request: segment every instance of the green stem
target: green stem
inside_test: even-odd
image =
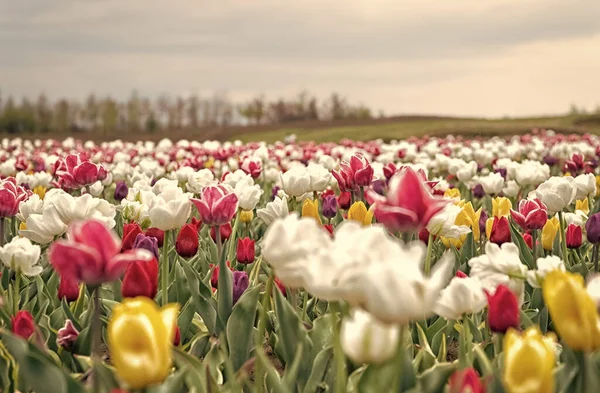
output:
[[[563,217],[563,213],[564,212],[560,211],[558,212],[559,218],[559,227],[561,239],[562,247],[562,257],[566,265],[567,264],[568,266],[568,257],[566,239],[566,234],[564,222]]]
[[[302,308],[303,312],[303,320],[311,322],[310,321],[310,320],[307,313],[308,295],[308,291],[305,290],[303,296],[303,304]]]
[[[239,226],[241,209],[240,208],[236,214],[234,223],[231,234],[229,240],[228,260],[233,261],[235,254],[235,249],[237,241],[237,231]],[[220,232],[219,235],[220,237]]]
[[[362,201],[366,204],[365,198],[364,195],[364,187],[361,186],[359,189],[360,191],[359,190],[360,200]]]
[[[533,230],[531,231],[532,241],[533,263],[533,269],[537,269],[538,250],[537,243],[537,230]]]
[[[21,273],[17,271],[15,273],[15,279],[13,291],[13,305],[14,315],[18,314],[20,302],[20,291],[21,277]]]
[[[397,376],[394,380],[392,392],[400,392],[403,387],[404,379],[403,381],[404,367],[404,360],[406,356],[406,347],[404,342],[404,338],[406,334],[407,328],[404,324],[399,329],[398,336],[397,351],[395,361],[396,365],[395,366]]]
[[[0,247],[4,246],[5,242],[5,219],[4,217],[0,217]]]
[[[495,355],[494,358],[498,359],[498,356],[502,353],[503,349],[503,343],[504,335],[501,333],[495,333],[493,339],[494,351]]]
[[[584,351],[576,351],[575,354],[577,361],[579,370],[578,377],[577,388],[576,392],[583,393],[588,393],[587,386],[587,357]]]
[[[215,241],[217,249],[217,263],[220,263],[222,259],[223,249],[222,251],[223,247],[221,236],[220,227],[221,226],[217,225],[215,227]]]
[[[472,344],[471,337],[470,326],[467,315],[465,314],[462,319],[462,326],[461,339],[462,343],[460,344],[464,346],[464,355],[459,361],[461,368],[467,368],[471,365],[470,358],[472,350]]]
[[[265,292],[263,295],[262,307],[260,308],[258,326],[256,334],[256,345],[255,347],[257,351],[264,351],[264,344],[267,316],[267,307],[270,302],[271,290],[272,292],[274,277],[274,271],[271,270],[266,286]],[[262,393],[264,389],[264,369],[261,361],[257,361],[255,369],[256,381],[255,387],[256,389],[256,393]]]
[[[346,359],[345,355],[344,355],[341,343],[341,325],[343,316],[340,305],[336,302],[331,302],[330,304],[333,314],[339,313],[339,320],[336,324],[335,331],[334,357],[336,374],[335,375],[334,393],[347,393],[347,382]]]
[[[161,266],[161,272],[160,276],[161,280],[161,303],[164,307],[168,302],[168,286],[169,264],[169,257],[168,253],[169,245],[170,231],[165,231],[164,235],[164,239],[162,251]]]
[[[91,324],[92,340],[92,355],[91,353],[92,361],[92,366],[93,392],[96,393],[100,392],[100,376],[98,372],[98,369],[101,362],[101,327],[101,317],[99,287],[95,287],[92,291],[93,312]]]
[[[433,246],[433,236],[430,232],[429,234],[427,246],[426,261],[425,259],[424,272],[425,276],[429,276],[430,275],[431,265],[431,261]]]
[[[594,244],[593,246],[592,253],[592,259],[594,267],[594,270],[597,274],[599,271],[599,266],[598,262],[599,252],[599,246],[598,244]]]

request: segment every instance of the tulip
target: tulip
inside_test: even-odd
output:
[[[240,168],[246,173],[250,175],[251,175],[252,178],[257,179],[260,175],[262,171],[262,166],[260,160],[250,158],[246,158],[243,162]]]
[[[227,223],[227,224],[219,226],[219,229],[221,238],[221,242],[224,242],[229,239],[232,233],[232,227],[230,223]],[[211,227],[210,231],[210,235],[213,241],[216,243],[216,232],[215,227]]]
[[[417,231],[426,226],[431,218],[445,207],[447,200],[432,196],[429,189],[425,185],[417,173],[410,168],[406,168],[394,175],[390,181],[388,195],[384,197],[372,192],[367,193],[374,201],[374,214],[377,221],[381,223],[391,232],[404,232]]]
[[[470,276],[467,275],[463,272],[459,270],[458,270],[455,275],[455,277],[462,278],[466,278]]]
[[[7,217],[13,217],[18,213],[20,203],[27,200],[33,193],[21,186],[18,186],[14,177],[10,177],[0,181],[0,217],[4,218]]]
[[[59,179],[59,185],[65,189],[77,189],[94,183],[99,180],[104,180],[108,174],[106,170],[103,166],[95,164],[86,159],[82,154],[71,154],[63,159],[56,161],[54,169],[56,177]]]
[[[475,213],[471,202],[458,201],[457,204],[461,210],[457,215],[454,224],[459,227],[469,227],[473,233],[473,239],[476,241],[480,239],[480,234],[479,221],[482,211],[481,207]],[[462,234],[458,239],[450,238],[444,236],[441,238],[444,245],[449,248],[451,244],[458,249],[460,249],[466,239],[467,234]]]
[[[275,277],[273,281],[273,282],[280,292],[285,296],[286,296],[286,288],[285,286],[278,277]]]
[[[453,373],[449,379],[449,393],[485,393],[485,389],[484,385],[480,382],[479,376],[477,372],[474,368],[468,368],[466,369],[458,370]]]
[[[494,217],[489,239],[492,242],[496,244],[501,245],[505,243],[511,242],[511,236],[510,227],[507,217],[499,217],[501,218]]]
[[[210,268],[213,269],[211,277],[211,284],[212,288],[217,289],[218,287],[218,278],[220,269],[219,265],[216,265],[210,264]],[[232,269],[229,261],[227,261],[226,264],[229,269],[233,272],[234,270]]]
[[[477,184],[473,189],[472,192],[474,197],[477,198],[483,198],[486,194],[486,193],[482,185],[481,184]]]
[[[311,177],[305,167],[296,166],[292,168],[284,173],[280,173],[280,179],[282,187],[286,194],[292,197],[299,197],[303,195],[308,192],[311,192]]]
[[[587,197],[583,200],[576,200],[576,211],[581,211],[587,215],[588,215],[590,211],[589,206],[589,200]]]
[[[141,233],[136,236],[132,249],[144,249],[150,251],[157,260],[159,259],[158,241],[156,237],[147,236]]]
[[[114,195],[115,200],[120,202],[122,200],[127,197],[128,191],[129,191],[127,185],[125,181],[118,181],[115,188]]]
[[[595,245],[600,243],[600,213],[596,213],[591,215],[587,221],[585,225],[587,238],[589,242]]]
[[[232,280],[233,300],[233,304],[236,304],[239,299],[248,287],[249,283],[249,278],[247,272],[243,271],[234,271]]]
[[[33,245],[29,239],[16,236],[7,244],[0,248],[0,261],[7,267],[14,271],[18,274],[22,273],[27,276],[31,277],[39,275],[43,269],[39,264],[41,249],[39,245]]]
[[[347,210],[350,208],[351,204],[352,197],[350,192],[341,192],[337,199],[337,202],[341,210]]]
[[[79,331],[75,327],[70,319],[67,319],[64,327],[58,330],[57,334],[57,338],[56,342],[58,346],[63,348],[69,351],[75,344],[79,335]]]
[[[28,311],[22,310],[17,312],[15,316],[11,318],[12,328],[12,332],[16,335],[21,337],[26,340],[30,338],[34,333],[36,328],[35,323],[31,314]]]
[[[196,206],[205,225],[214,226],[219,226],[230,222],[237,211],[238,205],[238,196],[223,185],[219,186],[208,186],[202,190],[200,199],[191,199],[192,203]]]
[[[358,201],[353,204],[348,211],[348,219],[356,221],[364,225],[369,225],[372,223],[373,215],[373,210],[367,210],[365,205],[362,201]]]
[[[512,204],[508,198],[504,197],[497,197],[492,200],[492,212],[494,217],[507,217],[510,215]]]
[[[564,262],[557,256],[552,255],[546,257],[537,259],[537,270],[531,270],[527,272],[527,280],[530,285],[534,288],[541,288],[544,280],[548,273],[552,271],[557,270],[565,271],[566,269]]]
[[[477,313],[481,311],[486,306],[486,297],[479,280],[468,277],[455,277],[450,282],[448,286],[441,292],[435,308],[435,313],[449,320],[457,320],[461,319],[463,315]]]
[[[334,229],[332,224],[326,224],[322,226],[323,230],[324,228],[333,239],[334,236]]]
[[[122,251],[126,251],[132,249],[138,234],[142,234],[142,230],[138,223],[130,223],[128,224],[124,224],[123,229]]]
[[[322,224],[321,219],[319,215],[319,204],[317,199],[313,200],[307,199],[303,201],[302,212],[302,217],[310,217],[314,219],[320,224]]]
[[[164,187],[149,209],[148,213],[151,223],[161,230],[166,231],[179,228],[186,223],[191,213],[191,208],[189,196],[192,195],[183,193],[182,189],[178,187],[172,187]]]
[[[237,244],[237,249],[236,255],[238,263],[245,264],[249,264],[254,262],[255,256],[255,241],[247,237],[238,239]]]
[[[507,393],[554,393],[554,380],[553,371],[556,356],[555,339],[552,335],[543,336],[537,326],[532,326],[522,334],[513,329],[509,329],[504,340],[504,369],[503,376],[504,386]]]
[[[253,218],[254,218],[254,214],[252,210],[241,210],[239,214],[239,218],[242,223],[247,223],[245,224],[252,222]]]
[[[553,213],[561,211],[572,203],[576,199],[577,191],[577,187],[573,178],[569,176],[565,177],[559,177],[555,176],[550,178],[543,183],[539,185],[535,192],[537,197],[547,207],[549,212]]]
[[[533,238],[531,234],[529,233],[525,233],[522,237],[526,244],[529,248],[531,250],[533,250]],[[535,243],[538,244],[540,243]]]
[[[547,220],[547,209],[537,198],[532,200],[521,200],[519,203],[519,211],[510,210],[511,215],[516,224],[525,230],[538,230],[543,228]]]
[[[488,313],[488,321],[491,331],[504,334],[510,328],[518,329],[520,326],[520,308],[517,297],[514,294],[506,285],[499,284],[492,296],[487,290],[486,292],[489,310]]]
[[[179,255],[184,258],[189,258],[193,256],[197,253],[199,245],[199,241],[198,234],[197,230],[195,226],[191,224],[185,224],[180,230],[176,239],[176,250]]]
[[[289,215],[289,211],[286,197],[283,198],[275,197],[274,200],[266,204],[265,208],[259,209],[257,211],[257,217],[261,220],[268,225],[278,218],[284,218]]]
[[[448,188],[444,193],[444,197],[449,199],[453,199],[460,200],[461,198],[461,194],[459,189],[457,188]]]
[[[160,308],[151,300],[145,297],[139,297],[131,299],[126,299],[120,304],[114,306],[107,328],[108,344],[111,354],[111,360],[116,370],[117,375],[132,389],[141,389],[151,385],[161,383],[168,375],[172,366],[172,355],[171,350],[175,336],[175,329],[179,308],[178,304],[170,304]]]
[[[578,274],[557,270],[553,270],[546,275],[542,287],[543,296],[556,330],[562,341],[572,349],[590,352],[600,348],[600,322],[598,312],[594,301],[587,292],[584,284],[583,277]]]
[[[75,301],[79,298],[80,291],[78,283],[76,280],[74,280],[68,276],[60,277],[60,281],[58,289],[58,299],[61,300],[65,299],[68,303]]]
[[[43,200],[46,194],[46,190],[47,191],[46,187],[40,185],[33,188],[33,194],[35,194],[39,196],[39,198]]]
[[[560,225],[557,217],[553,217],[552,219],[548,219],[542,230],[542,245],[544,249],[548,251],[552,251],[555,238],[558,232]]]
[[[569,224],[567,228],[566,235],[566,241],[567,247],[571,249],[578,248],[582,245],[582,230],[581,226],[573,224]]]
[[[95,220],[90,220],[74,224],[69,229],[69,240],[59,240],[53,243],[49,250],[49,259],[52,265],[61,277],[65,277],[94,286],[106,282],[113,281],[121,276],[130,262],[142,259],[149,260],[153,258],[152,254],[144,250],[131,250],[120,254],[121,244],[117,235],[112,231],[108,230],[102,222]]]
[[[338,204],[335,196],[333,195],[329,195],[324,198],[323,197],[322,208],[322,212],[323,216],[329,219],[336,217],[337,213]]]
[[[180,329],[177,325],[175,328],[175,336],[173,341],[173,345],[175,346],[179,346],[181,342],[181,334]]]
[[[151,227],[145,231],[145,235],[149,237],[153,237],[157,239],[158,248],[163,246],[164,238],[164,231],[161,230],[155,227]]]
[[[235,186],[233,191],[236,195],[238,199],[238,204],[239,208],[243,210],[250,211],[254,209],[260,200],[261,196],[264,192],[259,185],[255,184],[254,185],[252,180],[248,181],[250,182],[242,181],[238,182]]]
[[[331,172],[337,181],[341,191],[352,191],[356,190],[360,187],[365,187],[370,185],[373,178],[374,171],[371,165],[365,157],[359,153],[351,157],[350,162],[345,161],[341,161],[339,170]]]
[[[158,263],[157,259],[153,258],[149,260],[139,260],[131,262],[125,271],[121,288],[121,293],[123,297],[131,298],[139,296],[144,296],[153,299],[156,295],[158,288]]]
[[[379,321],[367,312],[359,309],[354,309],[350,316],[342,320],[341,330],[340,334],[342,350],[351,360],[357,364],[370,363],[382,363],[393,357],[397,348],[398,334],[399,330],[397,326],[385,324]]]

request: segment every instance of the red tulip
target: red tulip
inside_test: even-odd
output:
[[[338,182],[339,187],[341,191],[353,191],[361,187],[369,186],[373,178],[374,171],[371,165],[363,155],[357,154],[351,157],[350,162],[344,161],[340,164],[340,170],[331,172]]]
[[[236,194],[221,185],[217,186],[210,186],[206,187],[202,190],[200,199],[191,199],[192,203],[196,206],[200,214],[203,223],[212,226],[223,225],[230,222],[236,213],[238,206],[238,199]]]
[[[259,177],[262,171],[262,165],[260,161],[259,160],[251,159],[248,159],[244,160],[240,168],[246,173],[250,175],[251,175],[251,177],[255,179]]]
[[[419,239],[427,245],[429,240],[429,236],[430,234],[427,228],[423,228],[418,232]]]
[[[177,325],[175,328],[175,334],[173,342],[174,347],[175,346],[179,346],[181,341],[181,334],[180,329]]]
[[[69,303],[77,300],[79,296],[80,291],[78,282],[67,276],[65,277],[61,277],[58,289],[58,297],[60,301],[64,299]]]
[[[510,328],[518,329],[520,325],[520,308],[517,298],[509,288],[501,284],[500,284],[493,295],[486,291],[488,302],[488,321],[490,328],[493,332],[504,333]]]
[[[374,201],[374,214],[377,221],[381,223],[390,231],[394,233],[399,232],[406,232],[417,231],[426,226],[430,219],[445,207],[448,201],[442,198],[434,197],[419,175],[415,171],[410,168],[405,168],[393,176],[390,180],[388,194],[384,197],[370,190],[368,191],[367,196]]]
[[[218,280],[220,269],[219,265],[216,265],[210,264],[210,268],[214,268],[211,277],[211,285],[214,289],[218,288]],[[232,269],[229,261],[227,261],[226,264],[233,273],[233,269]]]
[[[531,234],[530,233],[526,233],[524,234],[523,235],[523,239],[527,245],[532,251],[533,248],[533,239]]]
[[[178,234],[176,241],[176,250],[179,256],[186,258],[189,258],[193,256],[197,253],[199,245],[199,241],[198,234],[196,227],[192,224],[185,224],[181,229]]]
[[[139,250],[142,254],[143,258],[131,262],[125,271],[121,288],[121,292],[123,297],[131,298],[139,296],[144,296],[153,299],[156,295],[158,288],[158,262],[153,256],[147,260],[146,255],[152,254],[146,250]]]
[[[286,296],[286,288],[284,284],[276,277],[274,277],[274,281],[273,281],[275,285],[281,293],[285,296]]]
[[[450,393],[485,393],[485,388],[482,384],[479,378],[477,371],[473,368],[468,368],[466,369],[458,370],[453,373],[449,379],[449,383]]]
[[[543,228],[547,220],[547,208],[538,198],[531,200],[521,200],[519,203],[519,211],[511,210],[511,215],[513,219],[519,226],[525,230],[538,230]]]
[[[30,190],[26,190],[23,186],[17,186],[16,180],[14,177],[10,177],[0,181],[0,217],[4,218],[7,217],[14,217],[18,212],[20,203],[27,200],[32,193]]]
[[[122,246],[121,250],[124,251],[130,250],[132,249],[138,234],[142,234],[142,230],[139,224],[135,223],[123,224],[123,235]]]
[[[192,217],[191,222],[191,224],[195,226],[199,232],[202,227],[202,220],[200,219],[195,218],[197,217]]]
[[[70,319],[67,319],[64,327],[58,330],[57,335],[57,339],[56,341],[57,345],[67,350],[70,350],[76,342],[79,335],[79,331],[75,327]]]
[[[347,210],[350,208],[352,201],[351,193],[350,192],[342,191],[338,197],[338,204],[339,208],[343,210]]]
[[[582,245],[582,230],[581,226],[573,224],[569,224],[566,231],[566,241],[567,247],[571,249],[578,248]]]
[[[27,340],[32,336],[35,331],[35,323],[31,314],[27,311],[21,310],[23,311],[18,311],[16,315],[11,319],[12,325],[12,332],[17,335]]]
[[[145,250],[130,250],[120,254],[121,243],[116,233],[110,230],[100,221],[91,219],[86,221],[73,224],[69,228],[69,235],[68,240],[61,239],[54,242],[49,251],[49,258],[52,265],[61,277],[92,285],[98,285],[105,282],[113,281],[121,276],[130,262],[142,259],[150,260],[154,256]]]
[[[228,224],[220,225],[219,228],[220,228],[221,242],[224,242],[229,239],[232,233],[232,227],[230,223],[226,223]],[[210,235],[212,239],[216,244],[216,232],[215,227],[211,227],[210,234]]]
[[[334,229],[333,225],[331,224],[324,224],[326,225],[322,225],[322,228],[326,230],[329,235],[333,238],[335,236]]]
[[[245,264],[250,264],[254,262],[255,256],[255,241],[247,237],[238,239],[237,246],[237,251],[236,255],[238,263]]]
[[[468,275],[463,272],[459,270],[456,273],[456,277],[461,278],[468,278]]]
[[[490,236],[490,241],[498,245],[501,245],[505,243],[511,242],[511,235],[509,223],[507,217],[494,217],[491,231]]]
[[[59,185],[67,189],[73,189],[80,188],[84,186],[92,184],[99,180],[104,180],[108,174],[105,168],[101,165],[94,164],[88,160],[81,154],[72,154],[62,159],[57,161],[55,165],[55,175],[59,178]]]
[[[162,247],[163,246],[164,238],[164,231],[161,230],[155,227],[151,227],[145,231],[145,235],[150,237],[154,237],[156,238],[158,243],[158,247]]]

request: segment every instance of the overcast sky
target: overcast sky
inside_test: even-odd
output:
[[[136,88],[142,95],[155,96],[164,93],[188,95],[224,91],[237,101],[262,92],[268,97],[291,96],[305,88],[323,97],[334,91],[388,113],[425,113],[492,116],[561,113],[573,102],[591,109],[600,103],[600,0],[297,0],[196,0],[192,1],[104,0],[1,0],[0,5],[0,84],[3,94],[37,96],[42,90],[54,98],[61,96],[83,98],[90,92],[124,99]]]

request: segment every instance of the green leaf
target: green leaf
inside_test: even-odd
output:
[[[200,292],[200,281],[197,272],[192,269],[186,262],[180,260],[180,263],[185,273],[187,282],[196,310],[201,316],[204,322],[211,333],[215,332],[217,320],[217,312],[213,305],[212,299],[208,299],[202,296]]]
[[[303,354],[304,352],[302,343],[300,343],[296,351],[294,359],[292,363],[289,367],[286,367],[284,375],[282,381],[290,390],[296,390],[299,372]]]
[[[317,354],[313,363],[312,369],[307,381],[304,389],[304,393],[312,393],[318,391],[318,387],[323,381],[326,375],[328,370],[332,367],[334,356],[333,352],[333,348],[329,347],[322,350]]]
[[[534,269],[533,257],[531,249],[527,245],[524,240],[522,235],[518,232],[514,225],[515,224],[510,223],[510,229],[512,236],[512,240],[518,247],[520,251],[520,256],[521,262],[528,266],[530,269]]]
[[[193,304],[191,297],[187,301],[179,314],[177,324],[180,330],[181,343],[183,343],[188,334],[192,320],[195,314],[195,308]]]
[[[493,374],[493,368],[491,363],[485,352],[481,346],[482,345],[473,345],[473,352],[475,353],[475,357],[479,364],[481,370],[484,377]]]
[[[256,310],[261,287],[257,286],[246,291],[240,298],[234,307],[226,327],[229,357],[232,363],[233,369],[236,372],[250,357],[253,341],[253,337],[252,332],[256,315]]]
[[[442,393],[448,382],[448,379],[457,368],[457,363],[443,363],[434,366],[426,371],[420,376],[418,381],[419,391],[429,393]]]
[[[82,330],[82,326],[79,321],[71,311],[67,302],[64,298],[62,299],[61,305],[67,319],[70,319],[73,323],[74,327],[79,331],[81,331]]]
[[[313,359],[324,349],[333,345],[334,341],[333,330],[337,321],[336,315],[329,313],[314,320],[312,329],[308,333],[310,339],[313,345],[313,349],[309,356]]]
[[[460,252],[460,263],[462,266],[462,264],[467,262],[474,257],[474,248],[473,233],[471,232],[469,233],[468,233],[462,246]]]
[[[73,353],[78,355],[91,356],[92,338],[91,330],[90,326],[88,326],[79,332],[79,336],[78,336],[73,349]]]
[[[190,391],[203,392],[207,392],[207,384],[205,367],[200,359],[190,355],[178,348],[175,348],[173,352],[173,358],[174,362],[178,368],[186,370],[184,377],[186,385]]]
[[[232,273],[227,266],[225,260],[220,260],[219,264],[218,285],[217,298],[218,319],[221,321],[221,325],[218,325],[216,331],[217,335],[221,333],[224,330],[220,326],[226,326],[233,307]]]
[[[145,389],[145,393],[179,393],[183,391],[183,386],[185,382],[186,376],[188,369],[184,366],[183,368],[170,375],[162,384],[149,388]]]

